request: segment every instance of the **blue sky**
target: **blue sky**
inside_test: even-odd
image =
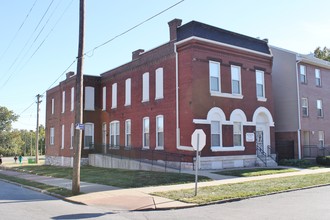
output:
[[[330,17],[328,13],[330,6],[330,1],[324,0],[278,0],[274,1],[248,0],[183,0],[124,0],[120,1],[108,0],[85,0],[85,52],[90,51],[84,59],[84,74],[97,75],[130,61],[132,51],[139,49],[149,50],[162,44],[169,40],[169,35],[167,22],[175,18],[181,18],[184,24],[192,20],[198,21],[253,37],[268,38],[271,45],[283,48],[304,54],[311,53],[317,46],[330,47]],[[37,108],[35,103],[37,94],[44,94],[47,89],[56,85],[65,78],[65,72],[76,71],[76,63],[70,66],[77,56],[79,0],[0,0],[0,28],[1,32],[0,49],[0,106],[5,106],[20,116],[18,122],[14,123],[14,128],[35,130]],[[177,3],[179,4],[131,31],[94,50],[94,48],[160,12]],[[44,125],[45,117],[45,96],[40,107],[40,122]]]

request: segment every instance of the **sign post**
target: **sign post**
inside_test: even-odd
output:
[[[199,153],[204,147],[206,143],[206,136],[203,130],[201,129],[196,129],[193,133],[191,139],[191,143],[193,147],[196,152],[196,156],[195,171],[195,196],[197,196],[197,190],[198,178],[199,160]]]

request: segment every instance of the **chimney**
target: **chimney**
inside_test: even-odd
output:
[[[138,59],[140,55],[141,54],[145,51],[143,49],[139,49],[137,50],[132,52],[132,60]]]
[[[182,20],[180,19],[175,19],[173,20],[169,22],[168,22],[170,34],[170,41],[175,40],[177,37],[177,27],[181,26]]]
[[[66,79],[68,79],[75,75],[76,74],[72,71],[68,72],[66,74]]]

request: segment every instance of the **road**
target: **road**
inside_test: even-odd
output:
[[[109,217],[112,213],[108,212],[108,213],[96,208],[90,207],[84,205],[74,204],[34,191],[11,184],[4,182],[0,180],[0,219],[12,220],[25,219],[41,220],[50,219],[109,219]]]
[[[227,203],[186,209],[159,211],[127,212],[113,213],[104,209],[69,203],[44,194],[0,181],[0,219],[20,219],[23,217],[27,219],[100,219],[126,220],[129,219],[140,220],[153,219],[162,220],[185,219],[194,220],[207,219],[214,220],[224,219],[228,220],[235,219],[253,220],[258,219],[297,219],[301,220],[306,219],[330,219],[330,186],[321,187],[260,197],[248,199],[236,202]]]

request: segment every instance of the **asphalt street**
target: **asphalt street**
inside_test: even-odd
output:
[[[246,220],[259,219],[297,219],[301,220],[308,219],[330,219],[330,186],[327,186],[295,191],[248,199],[235,202],[212,205],[186,209],[158,211],[154,211],[124,212],[114,213],[108,210],[71,203],[34,191],[0,181],[0,211],[1,219],[19,219],[23,218],[30,219],[104,219],[125,220],[130,219],[139,220],[154,219],[161,220],[186,219],[193,220],[208,219],[213,220],[226,219],[242,219]]]

